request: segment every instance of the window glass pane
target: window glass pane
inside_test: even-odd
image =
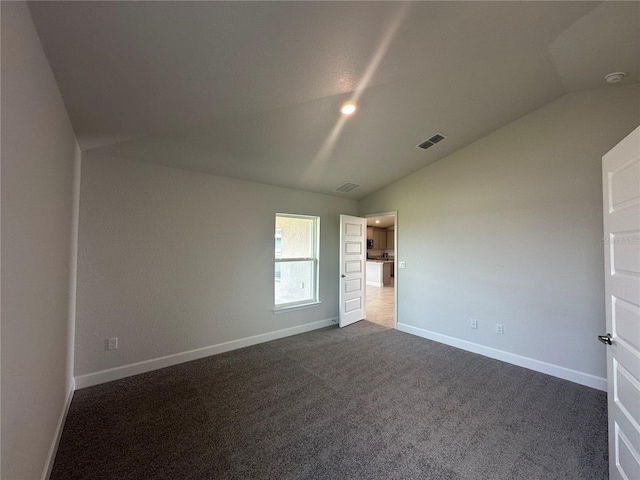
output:
[[[295,302],[310,301],[314,300],[315,294],[315,286],[313,285],[314,273],[314,261],[301,261],[291,262],[284,261],[276,263],[275,280],[275,304],[278,305]]]
[[[313,258],[313,227],[314,221],[313,219],[276,216],[276,258]]]
[[[275,281],[279,282],[281,277],[281,272],[280,263],[276,263],[275,266],[275,276],[274,274]]]
[[[282,258],[281,252],[282,238],[282,234],[281,229],[276,229],[275,236],[275,258],[278,259]]]
[[[274,301],[276,307],[281,308],[291,306],[298,306],[318,302],[318,263],[317,238],[319,234],[319,217],[308,217],[282,214],[276,215],[275,236]]]

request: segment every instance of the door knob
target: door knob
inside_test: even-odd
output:
[[[607,345],[612,345],[612,339],[611,334],[607,333],[606,335],[600,335],[598,336],[598,340]]]

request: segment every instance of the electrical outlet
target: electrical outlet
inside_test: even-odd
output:
[[[400,261],[399,263],[399,267],[400,269],[404,269],[406,268],[406,264],[405,261]]]
[[[112,338],[109,338],[107,341],[107,350],[116,350],[118,347],[118,338],[116,337]]]
[[[479,328],[478,327],[478,324],[477,320],[473,319],[471,319],[470,322],[470,328],[475,329]]]
[[[503,324],[496,324],[495,326],[495,330],[496,334],[504,334]]]

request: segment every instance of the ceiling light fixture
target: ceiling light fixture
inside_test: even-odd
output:
[[[340,109],[340,110],[343,115],[347,115],[347,116],[352,114],[356,111],[357,107],[357,106],[354,101],[350,101],[343,103]]]
[[[625,72],[615,72],[608,74],[604,77],[607,83],[613,84],[618,83],[624,79],[627,75],[627,73]]]
[[[378,219],[376,220],[375,221],[376,224],[380,224],[380,220]]]

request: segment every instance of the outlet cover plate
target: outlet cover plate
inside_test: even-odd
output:
[[[107,350],[116,350],[118,347],[118,338],[116,337],[112,338],[109,338],[107,341]]]

